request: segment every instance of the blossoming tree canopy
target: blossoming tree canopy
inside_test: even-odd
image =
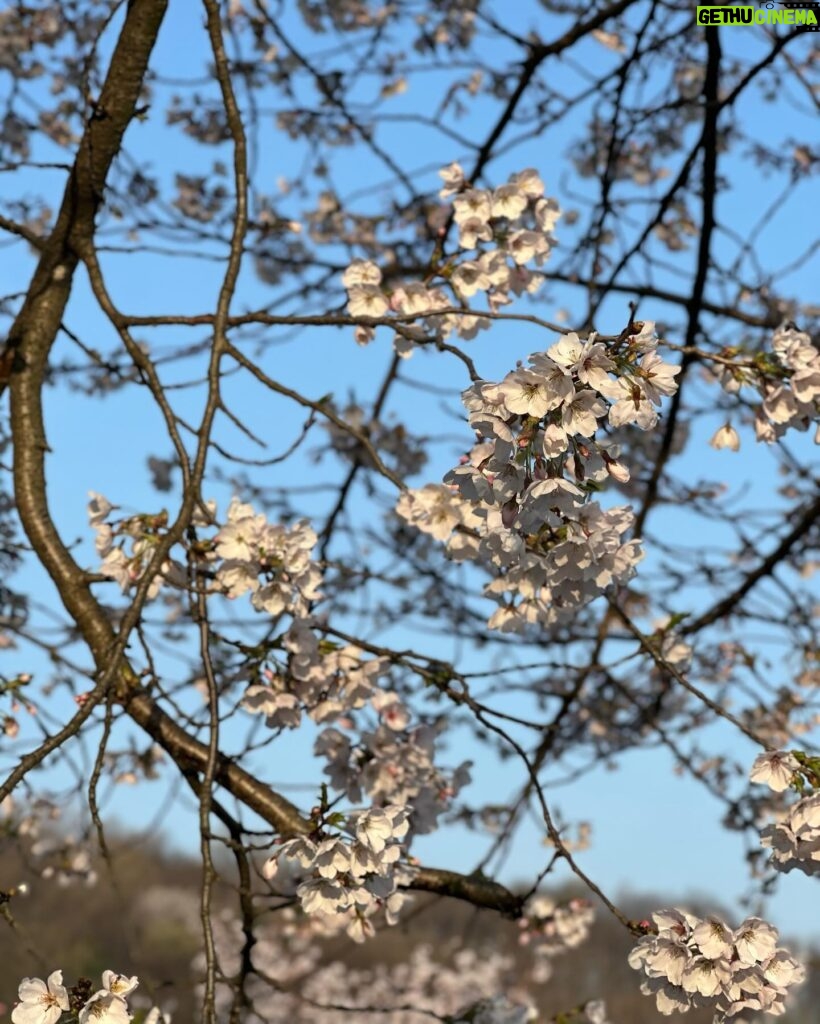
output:
[[[702,1010],[718,1024],[780,1015],[799,1005],[806,968],[767,917],[766,898],[793,868],[810,887],[820,865],[820,758],[817,753],[820,376],[816,241],[807,217],[792,215],[818,165],[803,108],[818,92],[814,36],[791,26],[698,26],[690,13],[631,0],[573,8],[526,2],[504,10],[483,0],[224,2],[40,0],[0,11],[0,229],[3,233],[0,608],[3,835],[13,837],[35,882],[0,877],[0,910],[23,937],[27,886],[117,885],[109,834],[116,820],[193,835],[200,864],[195,995],[205,1024],[353,1020],[600,1024]],[[587,849],[614,839],[595,825],[594,787],[630,759],[688,777],[729,831],[745,836],[751,912],[709,910],[648,906],[640,919],[625,913]],[[168,1023],[179,1012],[128,936],[126,972],[64,966],[77,952],[25,941],[26,971],[7,994],[13,1024]],[[344,957],[424,913],[432,900],[455,901],[514,924],[515,957],[490,935],[463,938],[457,949],[406,948],[400,961],[353,969]],[[587,941],[603,914],[630,938],[639,1009],[625,992],[579,988],[567,1005],[552,994],[553,963]],[[622,804],[649,818],[655,793],[643,785]],[[685,893],[713,878],[683,875],[688,858],[666,875]],[[639,855],[648,873],[665,864],[643,828]],[[761,208],[754,184],[763,176],[783,201]],[[698,836],[687,833],[678,856],[694,857]],[[566,804],[555,784],[579,784]]]

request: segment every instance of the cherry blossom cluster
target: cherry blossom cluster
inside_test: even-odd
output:
[[[393,728],[402,728],[410,716],[396,695],[379,688],[378,680],[389,668],[386,660],[378,657],[364,658],[364,652],[353,644],[342,646],[318,637],[310,620],[304,618],[294,620],[279,642],[287,654],[287,665],[272,664],[258,669],[242,700],[242,707],[251,713],[264,714],[270,727],[296,728],[300,724],[303,711],[318,723],[333,721],[370,702]]]
[[[749,917],[734,931],[717,917],[700,918],[678,908],[653,913],[652,924],[644,923],[651,932],[639,940],[629,957],[630,966],[646,975],[640,987],[643,994],[655,996],[658,1010],[665,1015],[701,1007],[713,1011],[715,1024],[719,1024],[745,1011],[777,1015],[783,1013],[787,989],[803,980],[806,971],[786,950],[777,947],[778,931],[757,917]]]
[[[12,1024],[55,1024],[62,1019],[64,1013],[77,1013],[71,1019],[83,1024],[127,1024],[132,1018],[126,1001],[139,984],[136,977],[127,977],[106,969],[102,975],[102,988],[92,993],[91,981],[83,978],[70,990],[63,983],[62,970],[55,970],[45,982],[38,978],[24,978],[18,988],[18,1000],[11,1014]],[[145,1024],[166,1024],[170,1019],[156,1008],[152,1008],[145,1019]]]
[[[484,591],[501,604],[488,623],[502,631],[522,631],[532,624],[564,621],[612,584],[629,580],[643,555],[639,541],[623,540],[634,522],[630,507],[603,508],[589,496],[608,479],[627,481],[630,471],[618,460],[619,450],[595,436],[605,417],[613,428],[633,424],[644,431],[655,427],[662,398],[675,393],[678,368],[661,361],[652,323],[635,323],[608,347],[593,335],[583,340],[571,332],[548,350],[529,356],[529,368],[518,367],[498,383],[475,383],[463,393],[463,400],[479,440],[459,466],[445,476],[445,484],[404,491],[395,511],[417,528],[446,543],[448,553],[454,560],[472,560],[492,568],[495,576]]]
[[[365,657],[365,652],[353,644],[339,645],[318,636],[310,619],[295,619],[279,642],[288,655],[287,665],[270,664],[256,669],[240,704],[247,712],[266,715],[266,724],[275,728],[297,728],[304,712],[317,723],[337,722],[347,730],[355,724],[351,713],[368,705],[380,722],[374,729],[363,730],[355,742],[338,728],[325,728],[316,739],[315,752],[328,761],[325,770],[332,787],[357,804],[365,793],[378,805],[395,804],[411,806],[411,829],[416,835],[434,830],[439,815],[448,808],[454,795],[469,781],[469,762],[447,774],[434,765],[436,728],[411,722],[410,712],[395,691],[379,684],[391,665],[386,657]]]
[[[761,846],[771,850],[770,864],[778,871],[786,872],[797,869],[808,875],[820,875],[820,790],[820,762],[800,752],[775,751],[760,755],[756,758],[750,775],[751,781],[765,784],[776,793],[781,793],[790,788],[802,793],[807,783],[816,790],[809,795],[804,796],[785,810],[775,822],[761,829]]]
[[[255,972],[248,979],[246,990],[252,1006],[241,1019],[247,1024],[289,1024],[296,1017],[307,1024],[346,1024],[358,1010],[377,1014],[387,1024],[415,1024],[420,1015],[430,1015],[453,1022],[493,1024],[517,1024],[538,1019],[534,1004],[524,985],[541,981],[534,972],[524,972],[513,957],[499,950],[497,942],[479,949],[461,948],[457,939],[435,948],[422,943],[409,950],[396,962],[376,963],[365,968],[325,958],[321,941],[336,934],[320,915],[305,916],[286,906],[277,912],[275,925],[260,926],[252,953]],[[215,916],[213,930],[220,963],[227,976],[238,974],[243,936],[240,922],[228,912]],[[604,1002],[595,998],[561,1016],[570,1024],[610,1024]],[[227,1016],[231,989],[217,987],[216,1011]],[[205,968],[202,953],[194,961],[198,972]]]
[[[233,497],[228,509],[227,521],[214,538],[215,551],[221,561],[216,571],[215,586],[227,596],[233,599],[250,591],[252,607],[274,616],[286,613],[296,616],[306,616],[310,602],[320,598],[321,570],[310,557],[317,540],[316,534],[304,520],[289,526],[269,523],[264,515],[255,513],[252,507]]]
[[[755,408],[754,428],[757,440],[771,444],[781,438],[789,428],[805,431],[813,424],[817,424],[814,442],[820,444],[820,352],[809,334],[796,328],[792,323],[784,323],[774,333],[772,339],[773,355],[764,353],[755,358],[753,366],[723,364],[716,373],[721,384],[728,393],[736,393],[745,387],[753,387],[762,400]],[[717,432],[711,442],[716,447],[739,448],[739,438],[735,429],[728,424]]]
[[[820,875],[820,792],[799,801],[790,807],[780,820],[763,828],[761,832],[761,846],[771,850],[771,865],[781,872],[788,872],[795,868],[808,875]]]
[[[495,476],[485,462],[476,476],[482,480],[486,504],[482,509],[454,493],[454,486],[472,487],[473,481],[460,476],[458,485],[429,485],[423,489],[404,492],[396,507],[398,514],[424,532],[447,540],[446,551],[453,560],[470,560],[496,568],[497,577],[483,588],[485,593],[501,604],[489,619],[489,626],[507,632],[524,632],[530,625],[563,622],[613,584],[629,580],[643,555],[639,541],[622,541],[633,520],[631,509],[619,506],[605,511],[597,502],[587,501],[587,492],[562,477],[527,481],[526,470]]]
[[[509,303],[509,290],[519,294],[532,288],[533,278],[528,274],[518,280],[510,276],[510,263],[498,266],[498,255],[503,254],[516,268],[533,261],[540,267],[548,256],[554,241],[550,234],[561,214],[556,200],[544,198],[544,184],[536,170],[529,168],[513,174],[506,183],[493,190],[472,188],[459,163],[452,163],[438,172],[444,183],[439,193],[442,199],[453,195],[453,219],[458,228],[460,248],[467,250],[477,249],[480,243],[502,242],[501,249],[487,253],[488,259],[470,266],[461,263],[453,274],[453,284],[460,297],[469,298],[480,290],[491,292],[491,307]]]
[[[560,904],[545,894],[536,894],[528,900],[519,924],[520,929],[519,942],[530,947],[538,960],[532,973],[538,982],[543,983],[550,977],[552,971],[547,959],[563,954],[582,944],[587,939],[594,920],[594,909],[590,901],[577,897]]]
[[[445,199],[452,197],[452,219],[458,229],[460,250],[477,252],[474,258],[464,259],[460,253],[445,260],[428,281],[386,285],[379,267],[369,260],[355,260],[343,274],[343,283],[348,293],[348,310],[352,316],[379,319],[398,313],[399,317],[417,317],[411,322],[397,322],[394,346],[399,356],[410,356],[416,343],[443,339],[454,333],[464,340],[472,340],[480,329],[488,327],[490,321],[479,312],[440,312],[462,306],[480,292],[485,293],[489,309],[494,312],[511,302],[514,295],[533,294],[542,286],[545,277],[525,264],[543,265],[555,243],[551,233],[561,213],[555,200],[544,197],[544,185],[534,168],[513,174],[507,182],[494,190],[472,188],[459,164],[453,163],[439,172],[444,184],[439,194]],[[375,328],[362,323],[354,333],[359,344],[368,344],[375,336]]]
[[[93,865],[88,842],[78,838],[65,831],[58,831],[56,824],[62,815],[58,803],[43,797],[26,801],[25,812],[21,814],[12,796],[8,796],[0,805],[0,833],[17,837],[24,840],[40,877],[56,881],[59,886],[64,887],[80,882],[90,886],[96,883],[97,873]]]
[[[329,728],[320,733],[315,745],[316,754],[328,760],[325,773],[334,789],[345,794],[352,802],[360,802],[363,791],[377,804],[391,803],[409,807],[411,834],[427,834],[436,828],[439,815],[448,809],[454,797],[470,780],[470,762],[464,762],[452,772],[445,772],[434,765],[436,729],[428,724],[399,729],[385,722],[373,731],[363,731],[355,744],[337,728]],[[393,695],[383,691],[388,701]]]
[[[90,492],[90,500],[87,507],[90,524],[96,533],[95,546],[97,553],[103,560],[98,570],[102,575],[116,581],[124,594],[136,587],[152,559],[156,547],[163,535],[168,524],[168,516],[164,511],[156,515],[141,514],[109,522],[109,517],[116,507],[103,496],[95,492]],[[167,559],[162,565],[160,574],[155,575],[148,590],[148,598],[153,599],[160,591],[164,578],[172,577],[178,582],[184,581],[184,569]]]
[[[493,945],[478,949],[417,945],[396,961],[363,967],[324,958],[321,940],[332,935],[320,917],[299,915],[290,907],[277,912],[275,926],[260,926],[252,953],[254,966],[263,977],[274,979],[275,988],[251,974],[247,987],[253,1008],[242,1019],[247,1024],[290,1024],[295,1018],[307,1024],[345,1024],[359,1017],[355,1011],[378,1011],[378,1019],[386,1024],[417,1024],[421,1014],[462,1021],[478,1020],[495,1024],[533,1019],[530,1000],[521,985],[520,973],[513,958]],[[231,916],[217,916],[214,921],[214,936],[220,962],[227,974],[236,974],[241,966],[238,952],[244,942],[240,922]],[[573,1024],[608,1024],[602,1002],[594,1000],[585,1007],[586,1015],[571,1018]],[[227,1015],[231,990],[217,987],[217,1009]],[[204,966],[204,957],[198,956],[195,967],[200,971]]]
[[[226,522],[211,540],[203,543],[196,556],[214,565],[212,591],[234,599],[250,592],[253,607],[274,616],[286,613],[296,616],[305,616],[311,602],[320,598],[321,570],[310,556],[317,540],[315,533],[304,520],[289,526],[269,523],[264,515],[234,497],[229,504]],[[88,512],[90,523],[96,534],[95,547],[103,560],[99,570],[102,575],[118,581],[124,594],[136,586],[151,562],[156,547],[167,531],[168,517],[165,511],[155,515],[143,514],[108,521],[115,507],[101,495],[91,491]],[[168,557],[150,584],[148,599],[156,597],[164,581],[180,588],[188,584],[185,567]],[[192,521],[194,526],[207,527],[215,515],[216,503],[208,502],[208,518],[198,510]]]
[[[88,886],[94,886],[99,878],[93,863],[88,844],[69,836],[52,835],[37,840],[32,844],[30,851],[33,857],[40,861],[39,871],[42,878],[55,880],[59,886],[64,887],[80,882]]]
[[[354,941],[362,942],[376,933],[371,917],[382,909],[387,925],[395,924],[398,912],[408,897],[398,889],[412,877],[412,869],[399,862],[403,852],[402,841],[409,829],[407,808],[394,805],[348,814],[345,824],[348,833],[324,831],[317,837],[299,837],[285,841],[263,867],[263,874],[280,895],[297,895],[304,913],[321,915],[338,928],[343,928]],[[332,821],[341,825],[334,814]]]
[[[328,761],[325,773],[334,789],[357,804],[363,791],[376,802],[406,805],[411,811],[411,826],[414,835],[423,835],[434,830],[439,816],[470,780],[470,762],[464,762],[455,771],[445,772],[434,765],[436,729],[429,725],[418,725],[399,730],[382,723],[377,729],[362,731],[357,742],[352,742],[340,729],[324,729],[315,740],[314,752]]]

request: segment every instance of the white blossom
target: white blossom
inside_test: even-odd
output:
[[[561,215],[561,211],[557,203],[554,199],[538,199],[535,205],[535,220],[540,230],[546,234],[552,231]]]
[[[475,249],[479,241],[490,242],[493,238],[493,231],[487,219],[477,216],[471,216],[457,222],[459,230],[459,245],[465,249]]]
[[[723,449],[727,448],[732,451],[738,451],[740,447],[740,439],[736,430],[727,422],[717,430],[708,443],[715,449]]]
[[[357,838],[376,855],[382,853],[390,840],[403,838],[408,831],[407,812],[403,807],[394,806],[381,809],[374,809],[355,819],[355,829]]]
[[[458,293],[465,298],[470,298],[478,292],[489,289],[491,281],[479,262],[465,261],[456,268],[451,278],[453,285]]]
[[[792,753],[785,751],[776,751],[761,754],[756,757],[750,774],[750,778],[752,782],[768,785],[774,792],[782,792],[789,788],[799,767],[799,763]]]
[[[491,206],[492,198],[491,193],[485,190],[472,189],[458,195],[453,201],[454,219],[457,225],[462,226],[468,222],[475,221],[487,223],[491,216]]]
[[[465,522],[467,515],[466,503],[447,486],[430,484],[420,489],[407,489],[400,497],[396,507],[397,513],[422,531],[430,534],[438,540],[447,540],[456,526]]]
[[[770,957],[775,951],[777,940],[777,931],[765,921],[755,917],[751,917],[746,920],[734,934],[734,943],[738,958],[741,963],[750,964],[758,963]]]
[[[544,235],[540,232],[527,229],[523,229],[513,232],[507,237],[506,248],[510,255],[517,265],[522,265],[534,259],[540,263],[545,255],[549,252],[549,245]]]
[[[169,1013],[164,1013],[157,1007],[153,1007],[149,1011],[145,1018],[144,1024],[171,1024],[171,1017]]]
[[[349,291],[355,286],[375,286],[381,284],[382,274],[377,265],[370,261],[364,260],[354,260],[345,271],[342,279],[344,287]]]
[[[607,1019],[608,1015],[606,1006],[603,1000],[594,1000],[587,1002],[584,1006],[583,1011],[585,1019],[585,1024],[609,1024]]]
[[[820,793],[816,793],[800,800],[790,808],[778,822],[764,827],[761,831],[761,844],[772,851],[771,862],[776,869],[785,872],[797,869],[809,875],[820,875]]]
[[[99,527],[115,507],[104,496],[93,491],[88,491],[90,500],[87,507],[90,525],[95,529]]]
[[[131,1019],[126,1002],[121,998],[105,990],[100,990],[88,1001],[80,1012],[79,1017],[80,1024],[128,1024]]]
[[[215,573],[216,586],[229,597],[237,598],[250,590],[253,607],[275,616],[283,612],[305,612],[309,602],[320,597],[321,571],[309,556],[317,540],[316,535],[304,520],[287,527],[268,523],[264,516],[254,514],[251,508],[234,498],[229,506],[227,520],[214,539],[216,553],[223,558]]]
[[[512,175],[510,179],[511,183],[517,187],[523,194],[532,199],[537,199],[543,196],[545,185],[534,168],[528,168]]]
[[[107,991],[114,995],[124,999],[134,991],[138,985],[138,979],[136,976],[128,977],[109,970],[103,972],[102,978],[103,988]]]
[[[701,920],[683,911],[671,910],[653,914],[654,931],[640,939],[629,956],[629,965],[645,974],[640,991],[654,996],[659,1013],[685,1012],[694,1006],[708,1006],[714,1011],[716,1024],[727,1020],[748,1009],[775,1013],[782,1004],[787,987],[803,979],[803,969],[785,950],[777,949],[777,930],[757,917],[748,918],[734,932],[719,918],[711,917]]]
[[[441,198],[446,198],[456,193],[462,189],[465,183],[465,178],[463,170],[457,162],[453,162],[442,169],[438,172],[443,181],[443,185],[439,193]]]
[[[12,1011],[11,1018],[13,1024],[56,1024],[63,1012],[69,1009],[68,993],[62,982],[62,971],[56,970],[50,974],[46,983],[38,978],[24,978],[18,988],[18,1002]]]
[[[348,310],[351,316],[358,316],[378,318],[384,316],[390,309],[388,300],[379,287],[374,285],[354,285],[349,290]]]
[[[528,203],[528,197],[514,184],[506,184],[495,189],[492,195],[491,211],[493,217],[504,217],[511,220],[515,220],[526,210]]]
[[[576,333],[570,332],[547,350],[547,355],[571,374],[577,375],[579,382],[600,391],[600,384],[609,381],[609,374],[615,370],[615,364],[606,354],[604,344],[594,341],[595,335],[591,334],[589,338],[582,341]]]
[[[562,409],[562,425],[567,434],[577,434],[586,437],[593,437],[598,425],[598,419],[606,415],[606,407],[592,390],[580,390],[575,392]]]

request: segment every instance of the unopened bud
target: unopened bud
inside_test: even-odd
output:
[[[606,468],[609,475],[619,483],[626,483],[630,478],[630,472],[628,468],[617,460],[606,459]]]
[[[515,498],[511,499],[502,506],[501,515],[503,525],[509,529],[512,527],[518,514],[519,508]]]

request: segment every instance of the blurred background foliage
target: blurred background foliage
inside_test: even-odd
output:
[[[202,946],[199,918],[199,866],[194,859],[170,852],[159,838],[121,834],[108,837],[110,860],[98,859],[96,884],[61,884],[55,879],[42,879],[29,865],[23,848],[9,838],[0,838],[0,890],[6,893],[25,882],[28,894],[15,895],[0,906],[5,921],[0,922],[0,1022],[8,1021],[21,977],[45,975],[61,967],[67,985],[85,976],[97,983],[104,969],[139,975],[141,995],[171,1013],[175,1024],[197,1020],[198,1011],[196,958]],[[528,961],[528,952],[518,944],[519,927],[492,912],[478,910],[458,901],[418,895],[399,924],[379,934],[379,941],[353,947],[345,938],[325,942],[325,961],[343,961],[353,972],[406,962],[414,949],[426,945],[435,961],[450,965],[459,949],[472,948],[481,956],[500,951],[512,958],[514,964]],[[635,973],[626,963],[632,941],[621,925],[599,907],[588,941],[551,961],[553,972],[546,984],[530,989],[538,1003],[539,1020],[547,1021],[577,1005],[578,1000],[605,997],[612,1024],[657,1024],[663,1020],[652,1000],[640,994]],[[786,1024],[817,1024],[820,993],[820,949],[802,949],[809,975],[782,1021]],[[640,892],[638,879],[633,892],[619,895],[620,906],[636,921],[673,902],[702,914],[720,912],[710,900]],[[231,862],[226,857],[219,867],[224,883],[216,903],[227,911],[233,896]],[[711,1024],[709,1012],[687,1014],[687,1024]],[[549,892],[559,902],[583,893],[571,888]],[[800,946],[781,935],[781,941],[798,951]],[[139,1015],[140,999],[130,1000]],[[351,1021],[363,1015],[353,1010]]]

